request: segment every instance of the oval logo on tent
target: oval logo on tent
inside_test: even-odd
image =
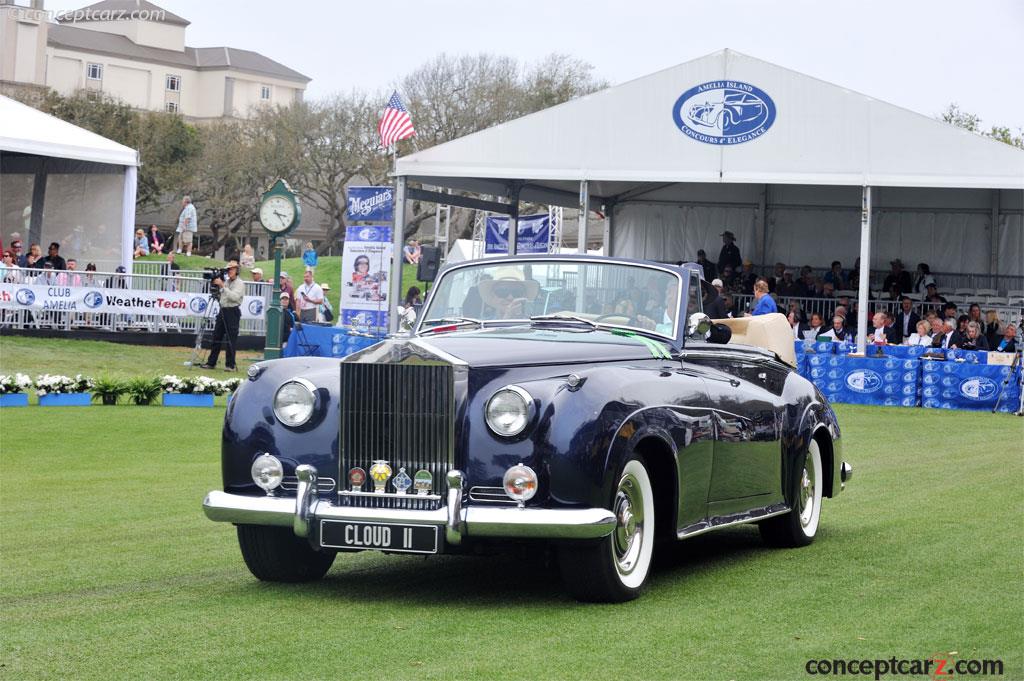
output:
[[[962,396],[968,399],[978,401],[986,401],[994,398],[998,391],[998,387],[996,383],[990,379],[985,377],[976,377],[966,379],[959,384],[959,391]]]
[[[93,290],[86,293],[83,299],[84,304],[91,309],[95,309],[99,307],[103,304],[103,295],[98,291]]]
[[[35,293],[30,289],[19,289],[15,296],[18,303],[25,306],[31,306],[35,301]]]
[[[773,125],[776,115],[775,103],[764,91],[750,84],[737,81],[724,80],[705,82],[686,91],[677,100],[673,108],[673,118],[680,131],[694,140],[709,144],[737,144],[755,139],[765,133]]]
[[[869,393],[877,391],[882,385],[882,380],[878,373],[868,369],[852,371],[846,377],[846,384],[849,389],[855,392],[862,393]]]

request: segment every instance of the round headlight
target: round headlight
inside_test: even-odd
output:
[[[314,387],[308,381],[297,379],[285,383],[278,388],[274,398],[274,412],[278,419],[287,426],[294,427],[301,426],[309,420],[313,413],[315,405]]]
[[[265,453],[256,458],[251,467],[251,474],[254,481],[258,486],[269,493],[272,490],[279,486],[283,478],[283,467],[279,459],[267,453]]]
[[[511,499],[520,502],[529,501],[537,492],[537,476],[534,470],[520,463],[508,469],[503,478],[503,486],[506,493]]]
[[[533,404],[533,399],[527,391],[515,385],[504,387],[495,392],[488,401],[485,408],[485,413],[487,424],[496,434],[507,437],[517,435],[525,429],[530,420]]]

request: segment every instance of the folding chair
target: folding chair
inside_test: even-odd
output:
[[[319,344],[309,342],[306,336],[303,323],[296,320],[293,327],[292,332],[296,338],[296,346],[298,349],[298,356],[318,356]]]

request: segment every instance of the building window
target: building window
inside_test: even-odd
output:
[[[87,66],[87,78],[91,80],[102,80],[103,68],[102,64],[89,63]]]
[[[179,92],[181,89],[181,77],[178,75],[166,75],[166,90],[169,91]]]
[[[177,113],[179,109],[178,104],[172,101],[170,102],[166,102],[165,107],[167,112],[172,113]]]
[[[267,85],[260,85],[260,99],[264,101],[269,101],[271,98],[271,87]]]

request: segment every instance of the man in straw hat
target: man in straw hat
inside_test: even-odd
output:
[[[226,340],[225,370],[231,372],[236,371],[236,347],[241,313],[240,306],[244,298],[244,283],[238,278],[239,262],[232,260],[227,265],[227,282],[218,277],[211,281],[211,289],[215,288],[220,290],[219,299],[220,308],[217,318],[209,358],[202,368],[207,369],[215,369],[222,343]]]

